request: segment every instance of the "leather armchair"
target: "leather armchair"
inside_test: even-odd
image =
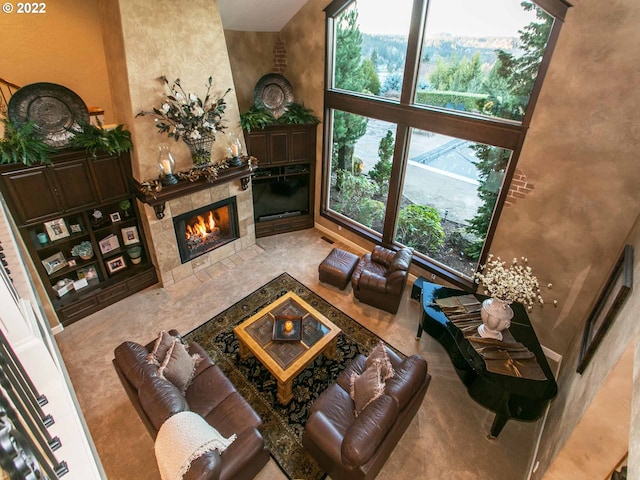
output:
[[[398,309],[406,283],[408,272],[412,261],[413,249],[405,247],[396,252],[381,246],[375,246],[372,253],[368,253],[360,259],[351,277],[354,296],[361,301],[368,304],[395,314]]]

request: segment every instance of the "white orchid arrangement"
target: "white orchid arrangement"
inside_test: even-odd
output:
[[[509,265],[500,258],[489,254],[486,264],[480,266],[480,271],[474,274],[474,281],[482,285],[485,294],[498,299],[508,304],[515,302],[519,302],[531,310],[534,304],[545,304],[537,277],[533,273],[532,269],[527,263],[527,258],[521,257],[520,261],[515,257]],[[549,283],[546,288],[551,289],[553,284]],[[555,299],[552,304],[558,305]]]
[[[219,98],[213,98],[210,93],[212,86],[212,77],[208,77],[207,89],[204,99],[199,98],[196,94],[186,92],[181,85],[180,79],[176,79],[172,84],[163,76],[159,78],[164,82],[168,92],[161,106],[155,107],[150,111],[140,111],[136,116],[154,115],[159,133],[167,133],[169,138],[173,138],[177,141],[181,138],[187,141],[198,140],[206,136],[212,136],[217,132],[222,131],[226,128],[221,121],[227,105],[224,99],[230,88]]]

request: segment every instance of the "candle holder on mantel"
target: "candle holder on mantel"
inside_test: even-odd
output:
[[[171,153],[169,145],[164,144],[159,147],[159,154],[158,167],[161,173],[161,183],[164,185],[172,185],[178,183],[178,178],[174,174],[175,165],[175,161]]]
[[[231,140],[230,146],[228,147],[228,151],[230,155],[230,159],[228,160],[228,164],[233,167],[241,166],[242,162],[241,158],[242,145],[239,138],[237,136],[233,136]]]

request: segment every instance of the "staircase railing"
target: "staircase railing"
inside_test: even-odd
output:
[[[0,78],[0,118],[7,118],[7,109],[9,100],[15,91],[21,87],[2,78]]]

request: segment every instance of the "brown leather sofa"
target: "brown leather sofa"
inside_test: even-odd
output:
[[[427,371],[427,362],[420,356],[416,355],[403,359],[387,348],[387,352],[396,374],[386,381],[384,394],[372,402],[356,417],[354,411],[355,405],[349,394],[351,373],[363,374],[366,358],[362,355],[355,358],[339,376],[336,383],[323,392],[314,403],[302,437],[303,445],[333,480],[367,480],[375,478],[392,452],[421,405],[431,378]]]
[[[396,252],[381,246],[375,246],[372,252],[362,256],[352,275],[351,280],[354,296],[362,302],[395,314],[398,309],[406,283],[409,269],[412,261],[413,249],[405,247]]]
[[[147,362],[147,356],[153,348],[153,343],[145,346],[132,342],[124,342],[115,349],[114,366],[129,397],[152,437],[155,438],[160,427],[167,418],[181,411],[190,410],[199,414],[225,437],[236,434],[237,438],[221,455],[216,451],[208,452],[194,461],[184,478],[190,480],[253,479],[269,460],[269,453],[258,429],[262,424],[261,419],[211,359],[201,346],[193,342],[188,344],[190,354],[199,353],[203,359],[198,365],[193,380],[184,395],[170,382],[158,376],[158,367]],[[177,332],[171,330],[171,335],[178,336]]]

